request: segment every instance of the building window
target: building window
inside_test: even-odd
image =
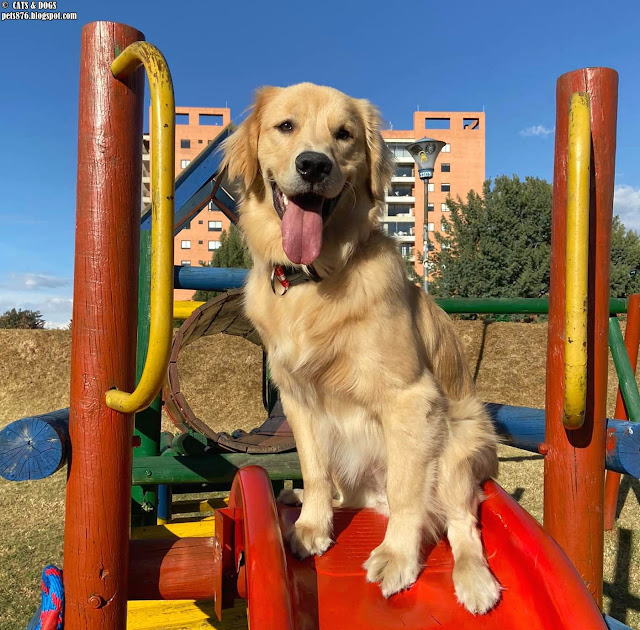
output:
[[[190,147],[190,140],[188,139],[181,139],[180,144],[180,148],[185,149],[189,149]]]
[[[450,129],[450,118],[425,118],[425,129]]]
[[[449,153],[451,150],[451,145],[447,143],[442,149],[441,152],[444,153]]]
[[[441,245],[441,249],[444,250],[450,250],[451,248],[451,247],[450,243],[444,242],[442,242]]]
[[[207,144],[210,145],[213,141],[214,140],[211,139],[207,140]]]
[[[388,196],[393,197],[401,197],[412,196],[413,189],[411,184],[394,184],[388,193]]]
[[[397,204],[387,204],[387,216],[408,215],[412,215],[413,206],[409,204]]]
[[[463,129],[479,129],[479,119],[477,118],[464,118],[463,121]]]
[[[406,147],[407,145],[403,143],[393,142],[389,142],[391,143],[387,143],[387,147],[394,157],[399,158],[412,158],[411,154],[407,151]]]
[[[435,228],[433,222],[429,222],[428,225],[428,230],[429,232],[433,232]]]
[[[448,233],[449,231],[449,226],[448,222],[444,221],[442,221],[441,224],[441,231],[444,233]]]
[[[441,172],[449,172],[451,171],[451,167],[450,163],[442,163],[441,166]]]
[[[402,244],[400,247],[400,252],[403,257],[408,257],[410,258],[414,256],[413,250],[413,246],[409,244]]]
[[[189,165],[191,160],[187,159],[182,159],[181,162],[181,168],[185,168]]]
[[[218,232],[222,231],[222,222],[220,221],[208,221],[208,231],[216,231]]]
[[[219,241],[208,241],[208,249],[211,251],[220,248],[221,244],[221,242]]]
[[[199,240],[198,243],[199,245],[203,245],[203,241],[201,240]]]
[[[180,114],[176,113],[175,117],[175,121],[176,125],[188,125],[189,123],[189,114],[184,113]]]
[[[191,261],[189,260],[182,260],[181,263],[182,266],[191,266]]]
[[[413,177],[413,167],[408,165],[397,165],[394,175],[396,177]]]
[[[441,183],[441,192],[450,192],[451,189],[450,184],[451,183]]]
[[[434,203],[428,203],[427,209],[429,211],[427,212],[434,211]]]
[[[403,222],[399,222],[395,223],[384,223],[382,224],[384,232],[392,236],[406,237],[415,235],[415,229],[413,223]]]
[[[447,203],[445,202],[443,203],[441,203],[441,210],[442,212],[446,212],[449,211],[449,208]]]
[[[190,249],[191,247],[191,241],[189,240],[182,240],[181,243],[181,248],[184,249]]]
[[[201,221],[200,219],[198,222],[199,225],[202,225],[203,223],[202,219]]]
[[[200,138],[198,141],[198,144],[202,144],[203,142],[202,138],[201,140]]]
[[[223,116],[220,114],[199,114],[199,125],[204,126],[221,126],[223,123]]]
[[[433,183],[428,183],[428,192],[434,192],[435,188]]]

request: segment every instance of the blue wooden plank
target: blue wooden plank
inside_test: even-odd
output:
[[[240,288],[244,285],[248,270],[244,269],[205,267],[174,266],[174,288],[179,289],[221,291],[229,289]]]
[[[497,431],[504,443],[538,454],[538,444],[544,442],[545,432],[545,410],[497,404],[486,404]],[[640,478],[640,429],[637,424],[613,419],[607,419],[607,444],[605,465],[608,470]]]
[[[223,157],[220,148],[221,143],[232,133],[233,129],[232,125],[228,125],[221,132],[215,140],[202,151],[176,179],[175,184],[175,194],[174,198],[175,212],[174,226],[184,224],[184,207],[195,194],[208,182],[212,179],[219,169]],[[141,217],[141,230],[151,230],[151,206],[147,206],[144,210]],[[220,194],[216,193],[216,197],[223,203],[231,198],[223,190],[219,189]]]
[[[11,423],[0,431],[0,476],[10,481],[18,481],[40,479],[50,476],[65,464],[70,453],[70,447],[68,427],[69,419],[69,409],[62,409],[46,414],[22,418]]]
[[[631,627],[605,614],[603,617],[608,630],[633,630]]]

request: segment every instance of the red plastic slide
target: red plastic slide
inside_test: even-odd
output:
[[[321,557],[299,561],[290,555],[283,542],[281,530],[297,518],[299,509],[276,505],[267,473],[262,468],[251,466],[242,469],[235,477],[228,510],[235,522],[234,561],[236,567],[244,563],[243,584],[239,590],[246,590],[251,630],[288,630],[477,629],[526,630],[606,629],[602,616],[573,566],[559,547],[543,530],[537,522],[494,482],[486,482],[487,499],[481,507],[482,536],[490,566],[504,589],[499,605],[487,615],[473,617],[456,601],[451,577],[453,560],[448,544],[444,541],[426,551],[426,567],[413,587],[388,599],[382,597],[378,585],[366,583],[362,564],[383,538],[387,519],[371,510],[336,509],[334,520],[334,545]]]

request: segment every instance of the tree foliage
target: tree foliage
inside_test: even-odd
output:
[[[40,312],[13,308],[0,315],[0,329],[44,329],[45,322]]]
[[[214,253],[210,265],[214,267],[229,268],[251,268],[252,264],[252,260],[244,241],[242,234],[235,225],[231,225],[229,231],[223,231],[220,238],[220,247]],[[215,291],[210,291],[198,290],[193,296],[192,300],[199,301],[207,301],[215,297],[220,294]]]
[[[552,186],[542,179],[527,177],[523,182],[517,177],[500,176],[484,183],[482,197],[474,191],[469,192],[466,202],[449,200],[449,219],[443,217],[443,227],[448,231],[435,237],[441,245],[441,251],[434,252],[435,277],[432,289],[434,294],[442,296],[475,297],[541,297],[549,291],[551,207]]]
[[[466,202],[449,200],[449,219],[443,218],[444,234],[435,234],[442,250],[433,254],[435,280],[431,288],[434,294],[441,296],[474,297],[539,297],[549,294],[552,186],[542,179],[527,177],[523,182],[517,177],[500,176],[484,183],[482,197],[473,191],[468,194]],[[640,237],[635,231],[627,230],[617,216],[613,218],[611,249],[611,297],[624,297],[640,291]]]
[[[631,294],[640,292],[640,236],[632,230],[627,230],[618,217],[614,215],[612,225],[610,286],[611,285],[611,297],[626,297]]]

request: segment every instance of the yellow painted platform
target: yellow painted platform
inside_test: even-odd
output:
[[[170,523],[162,525],[134,528],[131,533],[131,540],[152,539],[172,539],[188,537],[212,537],[214,534],[215,524],[214,517],[212,516],[194,522]]]
[[[188,600],[176,601],[129,601],[128,606],[127,630],[202,630],[206,629],[225,630],[247,630],[248,626],[245,601],[237,600],[234,608],[223,611],[223,621],[219,622],[214,614],[213,602]]]

